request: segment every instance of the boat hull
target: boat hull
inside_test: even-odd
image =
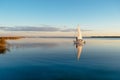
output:
[[[75,43],[73,44],[84,45],[85,43],[85,41],[83,40],[77,40],[73,42]]]

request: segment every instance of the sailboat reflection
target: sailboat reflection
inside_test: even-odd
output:
[[[83,45],[77,44],[76,44],[77,56],[77,60],[79,60],[82,52],[82,49]]]

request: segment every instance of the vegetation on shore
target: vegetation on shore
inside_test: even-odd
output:
[[[0,37],[0,41],[2,39],[6,40],[13,39],[19,39],[24,37],[20,36],[16,36],[14,37]]]

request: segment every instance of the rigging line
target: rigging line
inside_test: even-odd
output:
[[[76,48],[74,43],[73,45],[74,49],[73,53],[74,51],[75,57],[76,58],[77,53]]]
[[[76,29],[73,28],[73,34],[75,38],[76,35]]]
[[[73,42],[72,46],[73,48],[73,52],[75,55],[76,57],[76,53],[75,44]],[[73,37],[76,37],[75,36],[76,32],[74,26],[73,28],[73,32],[72,30],[73,34]],[[74,42],[74,38],[73,38],[73,39]]]

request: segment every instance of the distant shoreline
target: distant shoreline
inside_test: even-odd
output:
[[[120,38],[120,36],[92,36],[89,38]]]
[[[63,36],[58,36],[60,37],[54,36],[27,36],[24,38],[74,38],[76,37]],[[85,38],[120,38],[120,36],[89,36],[87,37],[82,37]]]
[[[12,37],[14,36],[4,37],[6,36],[2,37],[4,36],[0,37],[0,39],[14,39],[27,38],[74,38],[76,37],[63,36],[58,36],[60,37],[54,36],[16,36]],[[89,36],[87,37],[82,37],[85,38],[120,38],[120,36]]]

